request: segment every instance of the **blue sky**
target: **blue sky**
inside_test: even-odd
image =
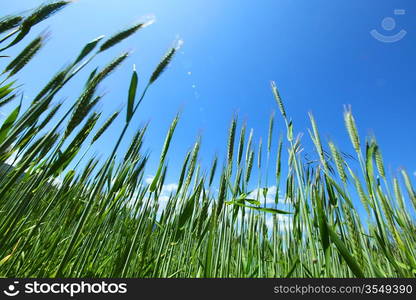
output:
[[[285,103],[287,112],[293,119],[296,131],[305,133],[304,141],[310,140],[306,132],[309,125],[307,114],[311,110],[317,121],[323,140],[331,139],[344,151],[353,153],[343,122],[343,106],[351,104],[362,138],[368,134],[375,134],[379,143],[390,175],[395,174],[400,166],[412,173],[416,170],[415,152],[416,140],[415,104],[416,82],[416,2],[411,0],[379,1],[279,0],[248,1],[226,0],[197,1],[183,0],[127,0],[119,1],[79,0],[32,31],[31,37],[47,28],[51,34],[46,47],[18,77],[30,99],[56,70],[72,60],[87,42],[102,34],[108,36],[145,17],[155,16],[157,22],[97,58],[91,66],[103,65],[125,49],[134,51],[127,61],[99,89],[107,94],[100,107],[105,117],[125,105],[132,66],[136,64],[142,88],[164,52],[180,37],[185,43],[168,70],[152,88],[136,116],[129,137],[143,123],[151,121],[144,148],[152,150],[151,170],[155,168],[168,126],[177,112],[181,111],[182,115],[169,156],[169,182],[177,177],[185,153],[192,145],[198,134],[202,135],[201,164],[208,167],[215,153],[223,155],[226,145],[227,132],[232,115],[238,113],[240,122],[244,120],[254,129],[256,139],[267,139],[268,120],[271,112],[277,110],[269,86],[270,80],[275,80]],[[18,13],[37,6],[41,0],[1,1],[0,8],[2,14]],[[83,72],[62,94],[68,105],[75,100],[88,76],[88,72]],[[122,125],[123,116],[104,137],[96,151],[101,155],[113,143]],[[403,39],[394,43],[383,43],[369,35],[372,29],[390,37],[404,29],[407,33]],[[383,29],[382,20],[387,17],[395,18],[396,27],[390,31]],[[283,121],[277,113],[276,130],[283,132]],[[394,15],[394,9],[405,9],[405,15]],[[15,55],[21,47],[17,47],[6,54]],[[388,18],[383,27],[392,23]],[[13,107],[6,107],[4,114]]]

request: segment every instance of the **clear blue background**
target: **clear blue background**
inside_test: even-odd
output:
[[[415,106],[416,84],[416,2],[412,0],[343,1],[339,0],[264,0],[260,1],[214,0],[207,1],[185,0],[113,0],[79,0],[32,30],[31,37],[46,29],[52,33],[45,48],[18,77],[29,99],[42,87],[56,70],[73,59],[85,43],[102,34],[109,36],[148,15],[156,16],[156,22],[98,58],[91,66],[103,65],[125,49],[134,50],[128,61],[99,88],[106,95],[100,107],[105,117],[125,105],[132,66],[136,64],[142,87],[166,50],[180,37],[185,43],[169,68],[152,88],[135,118],[135,123],[129,132],[130,137],[136,128],[147,121],[151,122],[144,147],[152,151],[150,175],[154,171],[168,126],[176,113],[181,110],[182,115],[169,156],[170,181],[177,177],[186,151],[192,144],[198,134],[202,134],[201,164],[208,167],[214,154],[224,155],[228,127],[233,114],[238,112],[239,120],[254,128],[256,141],[261,137],[266,141],[269,115],[276,107],[270,91],[269,80],[276,80],[289,115],[293,118],[296,131],[304,132],[307,141],[309,124],[307,112],[312,111],[316,118],[323,140],[331,139],[346,152],[353,153],[343,122],[343,106],[351,104],[362,138],[368,134],[375,134],[380,145],[390,174],[396,174],[399,167],[404,167],[412,174],[416,169],[415,155],[416,137]],[[40,5],[41,0],[0,1],[0,14],[18,13]],[[115,141],[124,120],[124,113],[116,124],[107,132],[95,151],[103,155]],[[369,33],[373,28],[386,35],[396,34],[401,28],[407,31],[407,36],[397,43],[389,44],[378,42]],[[87,70],[62,93],[68,105],[75,100],[88,76]],[[394,17],[398,27],[388,33],[380,26],[384,17]],[[283,121],[277,113],[276,126],[279,131],[283,131]],[[406,9],[406,16],[394,16],[393,9]],[[6,54],[15,55],[21,47],[17,47]],[[2,113],[7,113],[12,107],[6,107]]]

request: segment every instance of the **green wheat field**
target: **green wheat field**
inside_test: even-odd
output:
[[[0,108],[6,104],[14,109],[3,119],[0,132],[0,277],[150,277],[173,278],[227,277],[248,278],[277,277],[416,277],[416,193],[409,176],[403,168],[397,178],[386,174],[381,151],[374,137],[361,138],[350,108],[344,111],[345,128],[353,146],[343,152],[333,142],[323,143],[313,115],[309,115],[311,130],[304,138],[312,141],[315,160],[311,162],[303,154],[303,145],[275,84],[271,82],[270,101],[274,101],[284,130],[280,133],[275,127],[275,117],[271,115],[268,132],[264,144],[254,142],[253,131],[234,117],[228,130],[228,141],[223,141],[226,157],[213,157],[211,167],[205,170],[199,164],[200,139],[196,137],[193,148],[183,157],[174,156],[168,149],[175,141],[175,129],[180,120],[179,114],[170,124],[163,147],[152,155],[160,153],[159,166],[154,171],[146,167],[150,153],[141,148],[146,135],[147,124],[136,132],[127,151],[120,151],[120,145],[130,124],[139,122],[136,112],[159,77],[165,73],[178,48],[171,48],[155,67],[146,85],[138,84],[138,75],[134,69],[124,95],[127,109],[116,112],[107,119],[95,108],[102,98],[96,94],[98,86],[128,57],[127,51],[91,73],[78,99],[68,99],[72,106],[65,111],[61,105],[61,90],[100,54],[137,32],[147,24],[140,23],[106,38],[98,38],[87,43],[64,69],[56,70],[55,74],[30,102],[28,109],[22,109],[21,99],[24,87],[17,79],[22,68],[30,68],[30,61],[41,50],[47,36],[41,35],[32,40],[28,38],[30,29],[67,6],[70,1],[59,1],[43,5],[24,16],[4,16],[0,20]],[[184,162],[176,180],[178,188],[172,191],[165,207],[160,210],[160,198],[166,175],[168,158]],[[116,121],[124,126],[107,153],[91,158],[85,155]],[[267,186],[254,174],[270,174],[266,180],[277,188],[275,203],[269,204]],[[7,49],[23,44],[23,50],[15,57],[7,57]],[[267,163],[271,157],[276,158],[277,165]],[[155,174],[152,180],[146,180],[148,174]],[[355,153],[353,158],[345,153]]]

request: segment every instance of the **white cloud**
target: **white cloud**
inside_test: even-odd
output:
[[[151,184],[154,178],[154,176],[149,176],[145,179],[145,183],[147,184]]]
[[[158,201],[158,213],[159,217],[160,215],[165,209],[167,205],[169,198],[169,196],[164,195],[160,195],[162,196],[159,196]]]
[[[292,221],[292,219],[291,215],[276,214],[276,220],[278,224],[278,230],[281,232],[285,232],[289,230],[290,230],[290,225]],[[266,213],[266,222],[265,224],[270,234],[273,230],[273,222],[274,215],[270,213]],[[246,213],[244,217],[244,221],[248,223],[250,209],[246,208]],[[240,223],[242,217],[240,213],[237,218]]]
[[[291,218],[289,215],[285,215],[280,214],[276,215],[277,221],[279,227],[278,227],[280,231],[285,231],[289,230],[290,226]],[[268,216],[266,219],[266,224],[267,228],[271,231],[273,230],[273,216]]]
[[[178,190],[178,185],[175,183],[171,183],[163,185],[160,193],[158,199],[159,208],[159,212],[160,212],[165,209],[168,202],[172,193],[176,192],[177,188]],[[153,178],[149,178],[151,179],[149,180],[146,179],[146,183],[150,184],[152,182]]]
[[[6,164],[16,166],[19,161],[21,160],[22,156],[17,157],[17,151],[16,151],[12,153],[12,155],[7,158],[5,162]]]
[[[178,189],[178,185],[175,183],[171,183],[169,184],[163,185],[162,189],[162,193],[160,194],[166,193],[170,193],[176,191]]]
[[[164,184],[159,195],[158,200],[158,204],[159,206],[158,211],[159,215],[166,207],[171,195],[177,191],[178,187],[178,183],[167,183],[169,184]],[[290,229],[290,225],[292,218],[290,215],[277,214],[276,216],[279,227],[279,231],[285,231]],[[266,206],[269,207],[273,204],[275,204],[275,198],[277,191],[277,186],[270,186],[267,193],[266,198]],[[259,200],[263,206],[264,197],[262,188],[253,190],[249,195],[249,198],[255,199],[257,198],[257,194],[259,191]],[[273,229],[273,215],[267,212],[266,221],[266,226],[271,233]],[[280,195],[279,200],[279,206],[284,206],[278,208],[281,209],[288,210],[290,205],[284,203],[282,198]],[[145,180],[145,184],[151,184],[154,178],[154,176],[149,175]],[[248,221],[248,212],[245,216],[245,221]],[[241,215],[239,215],[237,219],[241,220]],[[247,211],[251,210],[247,208]]]
[[[175,183],[171,183],[167,184],[164,184],[161,191],[160,196],[160,197],[165,196],[169,196],[170,193],[174,192],[178,189],[178,185]],[[145,180],[145,183],[149,185],[152,183],[155,177],[152,175],[148,175]]]
[[[285,202],[282,195],[279,195],[278,207],[275,206],[275,201],[277,190],[277,186],[269,186],[266,197],[266,206],[281,209],[286,211],[290,211],[290,204]],[[276,216],[279,227],[279,231],[286,231],[290,229],[290,224],[292,219],[291,215],[277,214]],[[258,188],[249,193],[249,198],[257,199],[257,195],[262,207],[264,203],[263,188]],[[266,213],[266,225],[270,233],[273,229],[273,214]]]
[[[158,211],[160,212],[165,209],[171,195],[173,193],[178,189],[178,185],[175,183],[170,183],[168,184],[164,184],[161,190],[157,200],[159,207]],[[154,178],[154,176],[152,175],[148,175],[144,180],[145,184],[149,185],[153,182]],[[131,204],[135,202],[133,201],[138,197],[137,193],[135,193],[132,198]]]
[[[277,191],[277,187],[275,186],[270,186],[268,189],[266,197],[266,204],[274,204]],[[251,198],[257,199],[257,196],[259,196],[259,199],[258,199],[262,204],[264,200],[263,189],[263,188],[257,189],[259,188],[257,188],[250,193],[249,196]],[[279,198],[281,198],[280,195]]]
[[[58,188],[62,186],[63,182],[62,178],[58,177],[53,178],[52,176],[52,178],[47,181]]]

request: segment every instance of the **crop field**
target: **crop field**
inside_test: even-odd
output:
[[[204,158],[213,164],[205,170],[199,162],[202,137],[196,137],[190,150],[183,158],[169,151],[175,141],[175,130],[181,121],[180,113],[172,121],[162,147],[149,153],[143,146],[149,124],[139,129],[130,141],[126,141],[126,132],[133,122],[139,124],[137,112],[158,79],[163,76],[169,77],[169,65],[178,50],[176,46],[168,50],[144,85],[134,68],[129,82],[125,82],[124,108],[105,118],[97,107],[103,98],[97,91],[101,83],[114,74],[130,53],[125,52],[91,73],[78,99],[65,99],[72,104],[67,109],[61,102],[64,87],[104,52],[149,25],[141,22],[107,37],[100,37],[89,42],[75,54],[70,64],[56,72],[25,107],[22,103],[24,86],[19,80],[19,71],[31,68],[31,60],[41,51],[47,37],[44,33],[36,37],[29,35],[30,30],[68,5],[71,1],[58,1],[40,6],[24,15],[3,16],[0,21],[0,107],[13,107],[0,126],[0,277],[95,277],[102,278],[145,277],[178,278],[351,277],[416,277],[416,192],[409,174],[403,168],[394,176],[386,172],[381,150],[373,136],[361,136],[350,107],[344,110],[345,133],[351,141],[351,148],[340,150],[334,142],[323,140],[313,115],[309,113],[310,129],[303,137],[299,134],[276,84],[271,82],[269,100],[275,102],[277,115],[271,114],[268,131],[263,143],[253,138],[253,130],[234,116],[228,129],[228,140],[222,141],[226,157]],[[184,162],[177,174],[177,188],[171,190],[163,206],[160,199],[168,168],[168,159]],[[108,152],[90,156],[96,144],[117,121],[123,128],[107,147]],[[148,167],[149,155],[159,157],[159,165],[154,171]],[[312,157],[304,156],[303,138],[310,141]],[[7,57],[8,50],[22,44],[22,51],[15,57]],[[119,150],[122,142],[130,144],[127,151]],[[271,185],[274,189],[274,200],[269,197]],[[277,119],[284,127],[274,126]],[[149,181],[148,174],[155,174]]]

